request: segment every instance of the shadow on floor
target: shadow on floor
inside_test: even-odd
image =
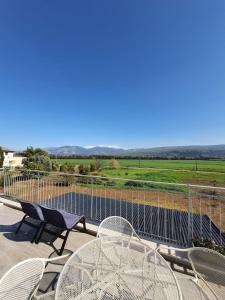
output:
[[[20,230],[17,234],[15,233],[20,223],[21,222],[19,222],[9,225],[0,225],[0,234],[2,233],[5,238],[12,241],[19,242],[31,242],[32,239],[34,235],[36,229],[26,224],[23,224]],[[40,241],[41,242],[48,245],[52,247],[55,252],[56,249],[54,243],[57,239],[57,235],[63,234],[63,230],[54,226],[52,226],[48,224],[45,228],[49,230],[55,232],[56,235],[51,234],[46,232],[44,232]],[[36,220],[29,218],[26,219],[31,223],[36,224]]]
[[[39,285],[39,287],[37,293],[38,296],[45,294],[48,295],[48,293],[51,293],[55,291],[56,285],[60,274],[65,264],[69,258],[73,253],[71,250],[65,249],[64,250],[62,255],[69,255],[65,258],[63,258],[56,261],[50,262],[46,265],[46,268],[42,279]],[[58,257],[57,251],[60,249],[56,249],[58,250],[52,252],[49,256],[48,258],[50,259],[56,257]],[[55,299],[53,294],[52,298],[50,297],[46,299]]]

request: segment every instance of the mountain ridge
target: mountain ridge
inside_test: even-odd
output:
[[[116,147],[104,146],[83,147],[81,146],[69,146],[49,147],[44,148],[50,155],[63,156],[74,156],[78,155],[85,156],[96,156],[100,155],[109,156],[132,156],[147,157],[178,158],[221,158],[219,159],[225,158],[225,144],[218,145],[200,145],[178,146],[156,147],[147,148],[143,148],[125,149]]]

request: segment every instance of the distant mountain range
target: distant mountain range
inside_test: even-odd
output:
[[[225,145],[210,145],[206,146],[178,146],[162,147],[148,148],[126,149],[112,147],[100,146],[90,147],[72,146],[50,147],[44,149],[51,155],[62,156],[90,156],[94,155],[115,156],[127,156],[150,157],[175,158],[218,158],[222,159],[225,158]]]

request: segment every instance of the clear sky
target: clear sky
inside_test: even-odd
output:
[[[54,0],[24,1],[0,0],[0,144],[22,150],[26,145],[40,146],[79,145],[120,145],[126,147],[145,147],[169,145],[210,144],[225,143],[225,0],[187,0],[112,0],[82,0],[60,1]]]

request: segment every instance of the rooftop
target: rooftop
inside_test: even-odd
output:
[[[10,148],[6,147],[0,145],[0,146],[4,152],[16,152],[16,151]]]

